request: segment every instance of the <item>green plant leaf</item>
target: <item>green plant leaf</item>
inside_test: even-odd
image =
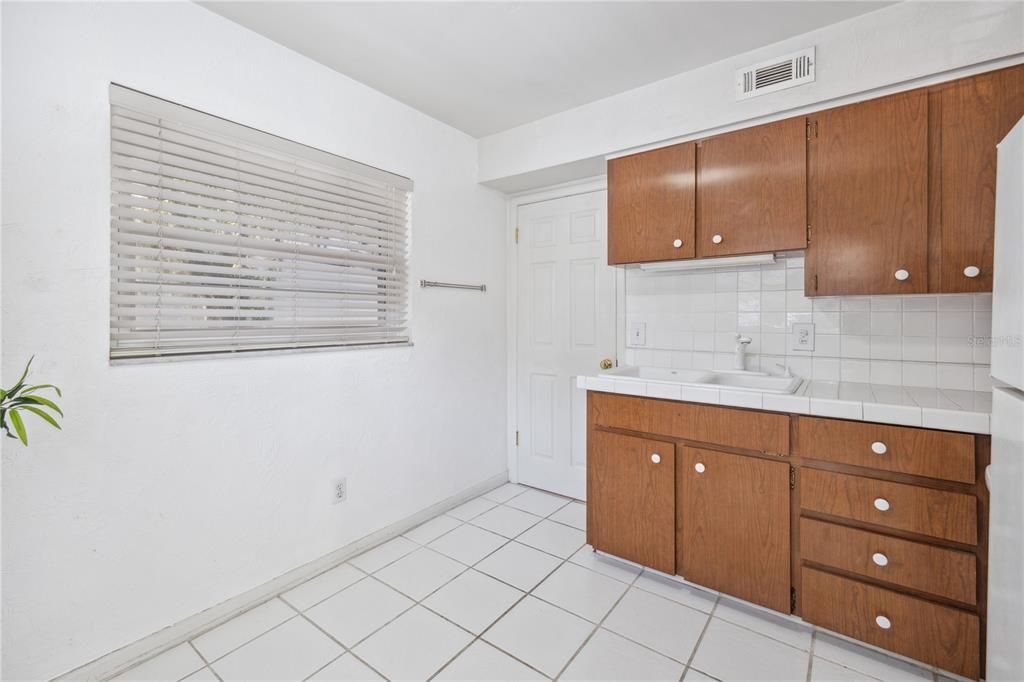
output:
[[[39,416],[59,430],[61,429],[60,424],[50,415],[41,409],[27,405],[17,409],[22,409],[27,410]]]
[[[62,397],[62,393],[60,388],[55,385],[49,384],[42,384],[40,385],[34,385],[27,388],[22,392],[22,395],[26,394],[30,394],[40,390],[48,388],[53,389],[56,393],[58,397]]]
[[[15,402],[16,405],[22,405],[27,402],[43,405],[53,410],[62,416],[64,416],[62,410],[52,401],[48,399],[33,395],[22,395]]]
[[[19,439],[24,445],[28,444],[26,431],[22,420],[19,414],[12,409],[9,413],[9,417]]]
[[[20,389],[21,389],[28,374],[33,360],[35,359],[33,355],[28,362],[20,378],[16,384],[12,388],[8,390],[8,393],[16,393]]]

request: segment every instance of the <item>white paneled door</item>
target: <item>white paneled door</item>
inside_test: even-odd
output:
[[[518,289],[517,388],[518,476],[521,483],[585,500],[586,430],[586,391],[576,388],[576,376],[599,372],[602,360],[615,361],[616,339],[615,329],[616,271],[606,264],[606,192],[600,191],[519,206],[518,214],[519,242],[517,247]]]

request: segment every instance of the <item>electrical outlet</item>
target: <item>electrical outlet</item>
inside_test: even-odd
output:
[[[792,325],[791,338],[791,349],[797,351],[813,351],[815,346],[815,332],[813,323],[795,323]]]
[[[337,504],[346,501],[347,497],[347,477],[341,477],[333,481],[333,494],[332,503]]]
[[[633,346],[642,346],[646,345],[646,323],[642,322],[633,322],[630,327],[630,335],[628,345]]]

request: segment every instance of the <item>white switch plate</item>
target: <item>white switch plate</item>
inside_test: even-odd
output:
[[[792,325],[791,338],[791,349],[797,351],[813,351],[815,343],[814,323],[795,323]]]
[[[646,345],[646,323],[642,322],[633,322],[630,327],[630,335],[628,345],[635,346],[642,346]]]

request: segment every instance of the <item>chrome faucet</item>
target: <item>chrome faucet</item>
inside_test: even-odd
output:
[[[735,359],[735,368],[738,370],[745,371],[746,367],[746,350],[748,345],[752,342],[752,338],[737,333],[735,336],[736,340]]]

